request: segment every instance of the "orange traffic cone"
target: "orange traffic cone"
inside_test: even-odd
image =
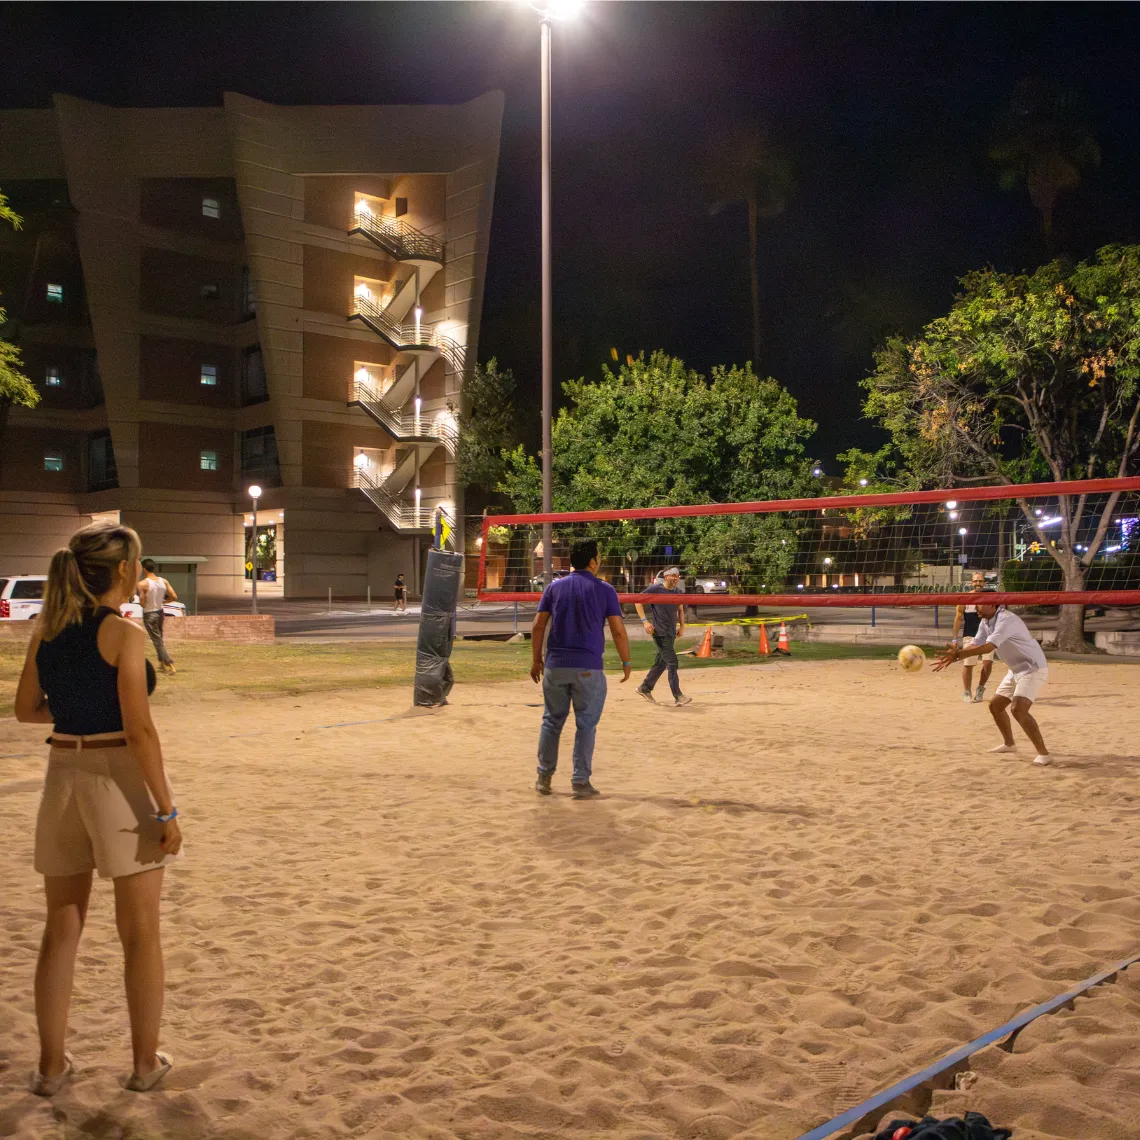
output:
[[[781,622],[777,648],[775,652],[780,655],[791,656],[789,640],[787,630],[786,623]]]
[[[704,637],[696,655],[699,658],[711,658],[712,654],[712,635],[711,626],[707,626]]]
[[[771,652],[766,632],[766,628],[764,624],[760,624],[758,653],[765,656],[770,655]]]

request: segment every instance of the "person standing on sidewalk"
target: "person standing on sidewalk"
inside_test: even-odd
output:
[[[571,550],[572,573],[549,584],[543,593],[532,628],[532,664],[529,675],[537,683],[542,682],[545,709],[539,738],[536,792],[550,796],[552,778],[557,766],[560,734],[572,706],[575,714],[576,729],[573,750],[572,797],[585,800],[600,794],[591,781],[596,730],[606,700],[607,684],[603,669],[604,631],[607,623],[623,666],[623,684],[631,675],[629,642],[616,592],[612,586],[596,577],[599,561],[597,542],[593,540],[578,541]],[[544,656],[544,639],[549,626],[549,637]]]
[[[657,648],[655,661],[636,692],[652,703],[656,703],[652,691],[662,673],[667,672],[674,705],[681,706],[691,703],[691,698],[683,695],[679,686],[678,661],[674,642],[684,634],[684,607],[680,604],[649,604],[649,618],[642,604],[637,602],[636,609],[645,629],[651,636]],[[674,566],[663,571],[662,581],[656,581],[645,589],[645,594],[679,594],[680,570]]]
[[[171,601],[177,601],[177,594],[167,580],[157,575],[155,562],[150,559],[144,559],[141,564],[145,574],[139,585],[138,590],[143,611],[143,620],[145,628],[154,646],[160,665],[164,672],[172,674],[176,671],[173,661],[165,646],[163,637],[164,627],[164,604],[168,596]]]
[[[404,574],[398,574],[394,584],[394,595],[395,599],[394,612],[406,612],[407,608],[407,604],[406,600],[407,590]]]

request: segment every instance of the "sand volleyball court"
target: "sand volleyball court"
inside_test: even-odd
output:
[[[568,746],[550,800],[532,792],[540,693],[528,680],[459,686],[450,709],[413,714],[405,687],[281,696],[166,690],[155,712],[185,823],[187,861],[168,875],[165,927],[169,990],[163,1042],[177,1062],[162,1092],[140,1097],[119,1089],[129,1045],[109,884],[97,884],[80,962],[70,1044],[80,1073],[52,1104],[22,1091],[36,1053],[31,986],[42,908],[31,853],[44,729],[0,720],[0,1132],[23,1140],[392,1137],[426,1140],[578,1137],[788,1140],[948,1051],[1140,948],[1140,670],[1120,664],[1055,664],[1037,715],[1059,762],[1050,770],[985,752],[997,740],[984,707],[962,705],[956,676],[903,675],[892,662],[850,660],[702,670],[686,677],[690,708],[650,707],[613,676],[594,769],[601,801],[568,799]],[[981,1110],[1022,1140],[1123,1140],[1140,1136],[1140,966],[1074,1008],[1026,1028],[1012,1056],[992,1049],[976,1058],[971,1090],[935,1094],[935,1113]]]

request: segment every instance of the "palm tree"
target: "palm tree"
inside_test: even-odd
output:
[[[754,124],[737,128],[722,138],[713,149],[707,167],[714,200],[709,212],[715,215],[734,202],[746,204],[748,219],[748,245],[752,315],[752,362],[755,369],[759,369],[762,343],[758,267],[758,223],[760,218],[774,218],[784,211],[794,189],[791,167],[786,155],[776,146],[765,128]]]
[[[997,127],[989,152],[998,169],[999,183],[1003,189],[1015,189],[1024,184],[1034,207],[1040,214],[1045,241],[1052,243],[1054,209],[1059,198],[1080,185],[1083,171],[1100,165],[1100,148],[1079,114],[1073,93],[1050,87],[1033,80],[1022,80],[1018,85]]]

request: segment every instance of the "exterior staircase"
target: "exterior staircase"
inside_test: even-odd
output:
[[[408,411],[406,404],[402,407],[391,402],[372,384],[357,379],[355,383],[355,399],[352,404],[361,408],[398,443],[442,444],[451,456],[455,456],[458,440],[457,432],[447,424]],[[390,390],[398,388],[399,380]]]
[[[348,234],[363,236],[397,260],[403,262],[432,262],[440,265],[443,261],[443,242],[438,238],[425,234],[401,219],[377,216],[369,211],[357,209],[354,215],[354,225]]]

